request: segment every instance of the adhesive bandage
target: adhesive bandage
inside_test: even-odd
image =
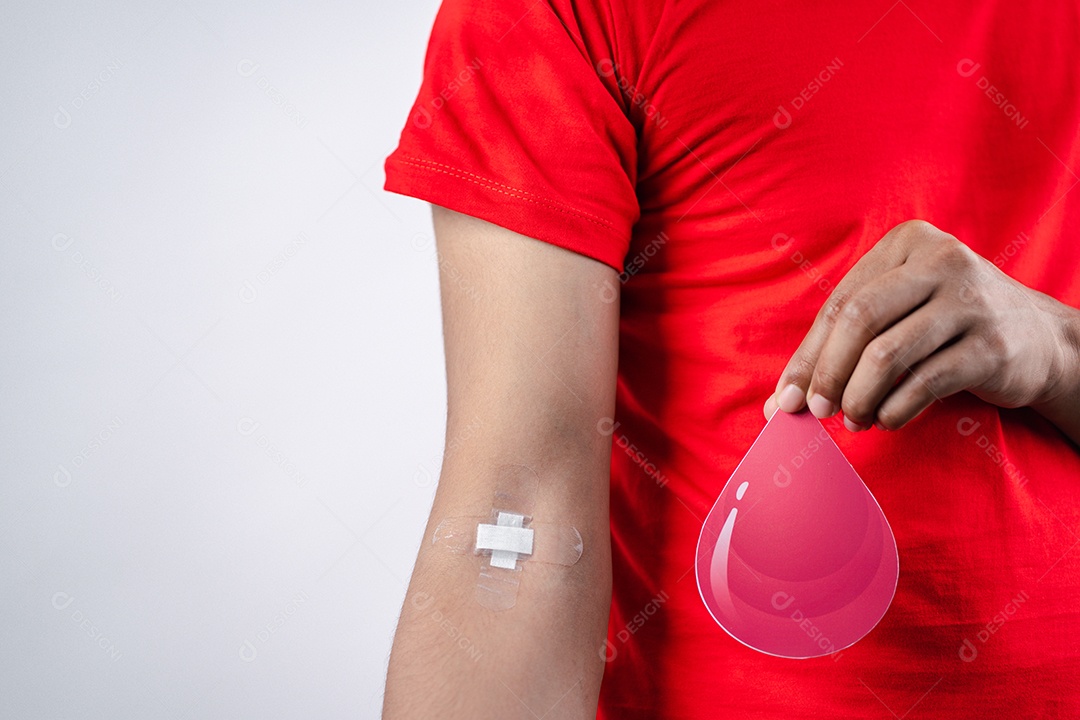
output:
[[[490,516],[458,516],[445,519],[435,529],[432,540],[434,544],[454,553],[475,558],[479,568],[476,598],[479,604],[493,610],[504,610],[514,606],[523,568],[526,563],[542,563],[569,566],[575,564],[584,550],[580,533],[571,525],[543,522],[533,522],[532,513],[539,480],[535,472],[523,465],[503,465],[498,468],[497,488]]]

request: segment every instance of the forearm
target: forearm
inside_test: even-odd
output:
[[[438,493],[403,608],[390,659],[384,709],[384,718],[442,717],[447,718],[532,718],[537,717],[594,718],[603,666],[601,650],[606,632],[610,595],[610,549],[607,512],[609,440],[595,430],[595,418],[587,429],[584,422],[549,428],[511,426],[497,438],[456,451],[445,464]],[[430,542],[436,525],[446,517],[490,514],[495,489],[494,468],[502,463],[527,464],[540,478],[533,516],[536,521],[572,524],[582,535],[583,552],[577,563],[568,567],[524,560],[515,603],[509,610],[493,611],[479,605],[475,598],[478,575],[476,558],[453,554]]]

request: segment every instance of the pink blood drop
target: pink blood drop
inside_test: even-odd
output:
[[[892,603],[899,575],[898,553],[892,530],[878,503],[818,420],[806,410],[794,415],[777,410],[735,470],[705,520],[697,545],[695,568],[699,592],[711,616],[732,637],[756,651],[785,658],[811,658],[833,654],[856,643],[876,626]]]

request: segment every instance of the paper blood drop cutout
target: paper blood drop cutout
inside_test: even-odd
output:
[[[893,533],[878,503],[818,420],[806,410],[796,414],[776,411],[727,482],[706,519],[698,540],[695,567],[699,592],[712,617],[732,637],[751,648],[770,655],[801,659],[829,655],[850,646],[870,632],[884,616],[894,596],[899,574],[898,555]]]

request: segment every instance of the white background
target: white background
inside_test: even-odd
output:
[[[392,632],[433,492],[444,432],[445,393],[437,282],[428,206],[383,192],[383,159],[394,147],[420,82],[423,56],[437,1],[249,4],[238,10],[201,0],[125,4],[4,3],[0,12],[0,423],[0,718],[377,718]]]

